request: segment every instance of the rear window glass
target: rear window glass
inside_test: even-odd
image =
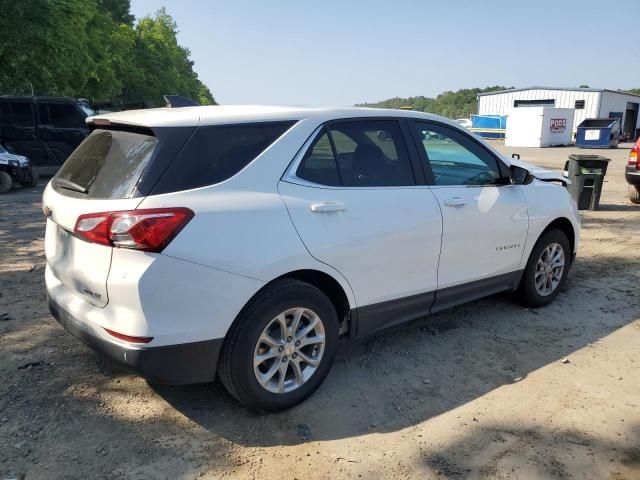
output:
[[[191,139],[169,168],[152,192],[156,194],[185,190],[219,183],[229,178],[238,172],[257,157],[296,122],[290,121],[283,122],[271,122],[231,125],[222,125],[198,127]]]
[[[155,136],[135,132],[103,130],[94,130],[68,158],[53,180],[53,185],[58,192],[72,195],[76,194],[87,198],[108,199],[129,198],[132,194],[139,179],[147,166],[158,142]]]

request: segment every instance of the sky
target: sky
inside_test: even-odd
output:
[[[152,13],[164,6],[178,24],[178,41],[190,50],[195,70],[220,104],[326,105],[344,106],[396,97],[435,96],[443,91],[497,85],[521,87],[534,86],[572,87],[586,85],[595,88],[640,88],[640,59],[637,54],[640,31],[640,0],[510,0],[421,0],[282,0],[131,0],[133,14],[138,18]]]

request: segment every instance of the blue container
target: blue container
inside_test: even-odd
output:
[[[505,133],[507,117],[498,115],[471,115],[471,119],[472,125],[470,130],[474,131],[476,134],[485,138],[505,138]]]
[[[595,119],[586,119],[577,127],[576,142],[576,146],[580,148],[617,148],[620,134],[620,123],[618,118],[597,118]]]

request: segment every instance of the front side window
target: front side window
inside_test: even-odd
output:
[[[297,177],[319,184],[331,186],[360,187],[410,186],[415,184],[414,176],[405,142],[397,122],[390,120],[355,120],[337,122],[329,125],[320,135],[304,156],[296,173]]]
[[[416,123],[417,134],[424,149],[427,168],[431,170],[436,185],[478,185],[501,184],[503,179],[497,160],[488,152],[478,144],[463,134],[445,126],[425,123]]]

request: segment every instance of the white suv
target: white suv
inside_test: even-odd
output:
[[[505,157],[454,122],[436,116],[409,111],[365,109],[320,109],[215,106],[129,111],[88,118],[92,131],[47,186],[42,205],[48,218],[46,233],[46,285],[52,314],[67,330],[100,352],[154,382],[174,384],[205,382],[219,377],[231,394],[247,406],[264,411],[283,410],[303,400],[320,385],[330,368],[340,339],[359,339],[380,329],[501,291],[517,291],[525,305],[540,306],[551,302],[562,288],[578,245],[579,217],[560,175]]]

